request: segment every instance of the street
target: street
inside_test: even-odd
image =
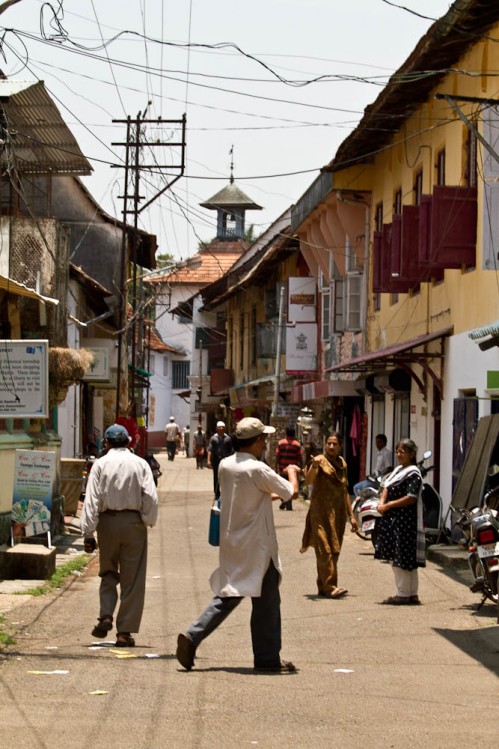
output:
[[[172,463],[161,453],[160,510],[158,525],[151,531],[145,613],[135,649],[117,651],[110,644],[88,649],[98,643],[89,636],[98,612],[97,561],[64,591],[24,600],[5,616],[19,628],[15,643],[0,664],[2,695],[0,710],[2,748],[16,744],[24,749],[190,749],[256,746],[265,749],[304,747],[468,747],[470,743],[491,746],[496,743],[499,720],[499,628],[495,622],[495,607],[486,603],[477,615],[473,610],[480,599],[460,580],[431,563],[420,573],[420,595],[424,606],[390,607],[379,602],[395,592],[390,566],[373,560],[371,545],[348,532],[340,559],[340,582],[351,594],[337,601],[316,597],[314,550],[299,554],[307,506],[301,501],[294,502],[295,512],[274,511],[284,573],[282,586],[283,658],[292,660],[299,669],[299,674],[254,674],[249,627],[250,601],[244,601],[218,630],[199,647],[194,671],[186,673],[175,660],[176,638],[204,608],[212,596],[207,579],[217,564],[218,551],[207,543],[213,476],[208,469],[196,470],[195,461],[180,455]],[[103,643],[114,643],[112,635]]]

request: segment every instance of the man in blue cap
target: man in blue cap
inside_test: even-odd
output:
[[[151,469],[147,462],[129,450],[130,437],[124,426],[115,423],[106,430],[104,437],[109,448],[107,454],[95,461],[90,472],[80,521],[84,542],[85,551],[92,552],[98,547],[93,535],[96,530],[100,552],[100,613],[97,624],[92,631],[93,637],[104,638],[113,626],[113,616],[118,600],[117,588],[120,584],[120,603],[116,620],[116,647],[130,647],[136,644],[131,634],[139,631],[144,606],[147,556],[147,526],[155,526],[158,510],[158,499]]]

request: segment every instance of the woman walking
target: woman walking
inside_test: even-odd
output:
[[[383,488],[378,509],[381,515],[378,525],[378,537],[375,550],[375,558],[391,562],[395,578],[396,595],[388,598],[381,603],[392,605],[417,605],[421,604],[418,594],[418,567],[425,567],[425,540],[423,527],[422,488],[422,476],[416,463],[417,447],[413,441],[407,438],[401,440],[396,447],[396,454],[399,464],[383,481]]]
[[[344,588],[338,587],[337,565],[347,520],[349,517],[352,532],[358,528],[352,511],[347,484],[347,464],[340,454],[342,447],[342,439],[336,432],[327,437],[325,454],[314,456],[305,476],[306,484],[313,484],[310,507],[307,516],[301,551],[302,554],[312,545],[315,550],[317,565],[317,584],[319,596],[335,599],[344,596],[348,591]]]

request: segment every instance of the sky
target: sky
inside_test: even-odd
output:
[[[229,182],[233,157],[235,181],[263,211],[247,211],[246,222],[258,236],[303,194],[361,118],[365,107],[376,99],[391,74],[404,62],[428,27],[452,5],[448,0],[177,0],[22,0],[0,15],[2,50],[1,70],[11,79],[42,80],[95,171],[82,181],[106,212],[121,218],[123,209],[124,147],[112,144],[125,141],[126,124],[113,122],[142,114],[151,119],[187,120],[186,166],[184,175],[140,214],[140,226],[158,237],[159,253],[169,253],[178,261],[196,254],[200,241],[210,241],[216,234],[216,214],[199,206]],[[141,194],[145,205],[179,172],[170,168],[141,171]],[[178,165],[179,148],[160,145],[144,150],[143,164]],[[159,128],[153,124],[146,125],[144,137],[151,142],[178,142],[178,127],[165,123]]]

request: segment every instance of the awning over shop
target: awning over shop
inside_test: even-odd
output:
[[[421,392],[424,393],[425,387],[419,376],[412,370],[410,365],[417,364],[430,376],[442,397],[442,376],[435,371],[429,364],[430,360],[437,359],[442,360],[444,356],[443,349],[443,339],[453,334],[453,327],[449,327],[433,333],[430,333],[359,356],[330,367],[326,372],[357,372],[362,373],[378,371],[393,367],[399,368],[407,372],[416,382]],[[440,351],[415,351],[421,347],[440,338]]]
[[[483,327],[475,329],[468,333],[469,338],[477,342],[481,350],[487,350],[495,346],[499,346],[499,320],[498,320]],[[484,339],[486,340],[479,340]]]
[[[6,276],[0,275],[0,289],[9,293],[15,294],[26,297],[36,299],[39,301],[55,305],[59,305],[59,300],[41,295],[36,291]]]

